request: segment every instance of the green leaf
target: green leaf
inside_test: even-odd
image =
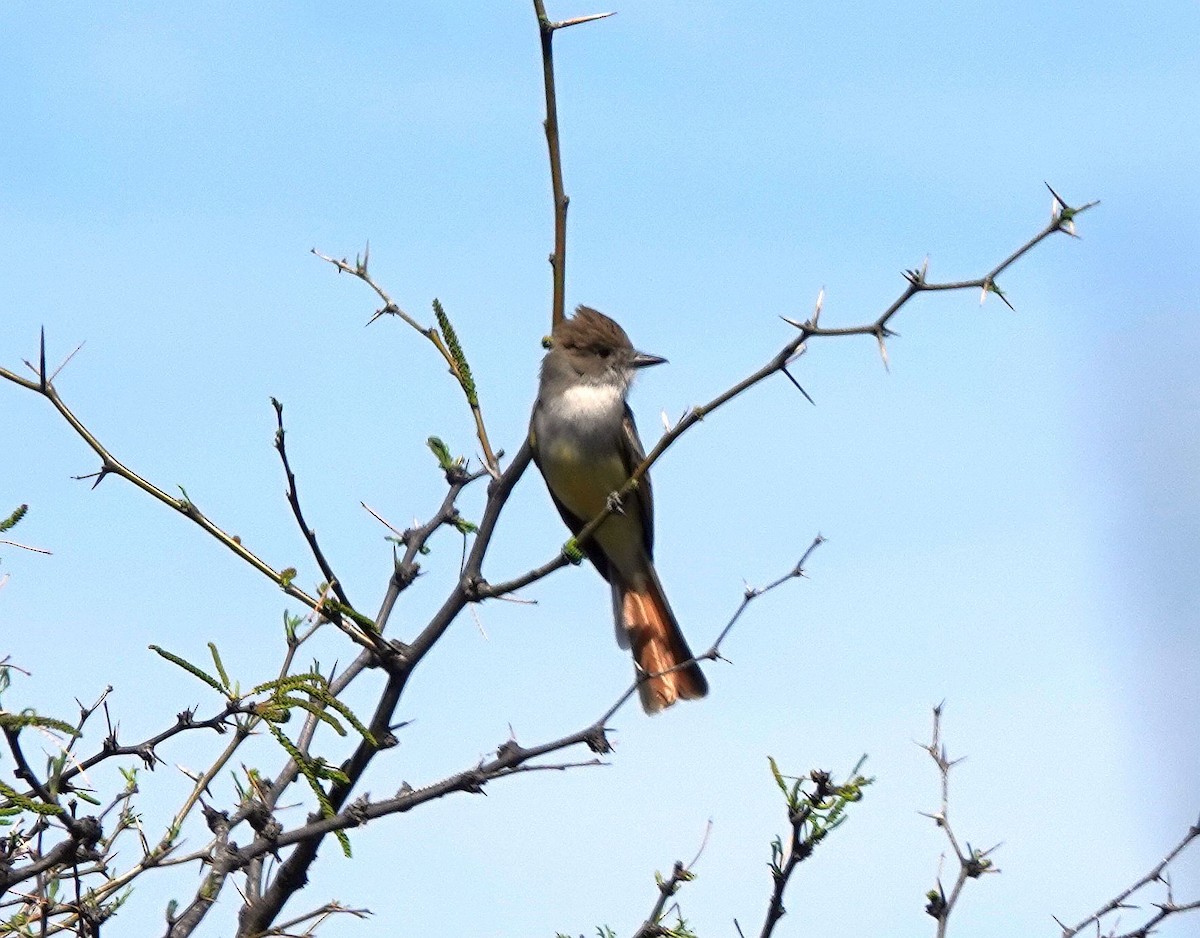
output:
[[[441,333],[448,351],[455,364],[457,371],[457,377],[471,407],[478,407],[478,398],[476,388],[470,368],[454,328],[438,299],[434,298],[433,303],[433,310]]]
[[[22,504],[17,508],[5,519],[0,522],[0,533],[6,532],[16,526],[28,512],[28,504]]]
[[[160,656],[192,674],[227,697],[226,689],[219,681],[195,665],[155,644],[150,644],[149,648]]]
[[[275,698],[279,705],[289,711],[293,708],[301,709],[330,726],[339,736],[346,737],[346,730],[337,719],[322,707],[311,701],[294,697]]]
[[[0,728],[8,730],[18,731],[26,727],[32,726],[55,731],[71,737],[76,737],[80,735],[73,725],[55,718],[42,716],[31,709],[26,709],[18,713],[0,713]]]
[[[440,468],[444,471],[449,471],[457,467],[459,464],[452,455],[447,445],[439,438],[435,436],[430,436],[426,442],[427,446],[435,456],[438,462]]]
[[[788,786],[773,757],[768,756],[771,771],[777,785],[786,798],[791,799],[791,794]]]
[[[290,738],[272,724],[268,723],[268,728],[277,741],[294,762],[316,797],[323,817],[330,818],[336,814],[311,760],[303,754]],[[350,841],[344,830],[339,829],[334,833],[347,859],[352,856]]]
[[[461,533],[465,535],[474,533],[478,531],[478,526],[474,523],[466,519],[456,515],[452,521],[453,526]]]
[[[224,667],[216,645],[209,641],[208,646],[210,651],[223,688],[228,690],[230,683],[227,673]]]

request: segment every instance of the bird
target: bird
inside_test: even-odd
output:
[[[533,456],[562,519],[574,534],[608,507],[610,496],[622,487],[646,456],[626,397],[637,370],[666,362],[665,358],[637,351],[623,328],[605,314],[583,305],[553,328],[541,369],[538,395],[530,420],[529,440]],[[623,497],[618,510],[608,515],[581,548],[611,589],[617,641],[622,648],[630,648],[638,669],[647,676],[637,684],[642,707],[649,714],[657,713],[681,699],[697,699],[707,695],[707,681],[691,651],[665,595],[653,562],[654,528],[652,492],[648,473]]]

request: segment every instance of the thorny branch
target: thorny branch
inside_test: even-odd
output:
[[[493,476],[499,475],[498,454],[493,452],[471,374],[457,345],[457,339],[437,300],[433,301],[441,329],[433,326],[425,327],[401,308],[369,273],[369,244],[363,255],[352,264],[346,259],[337,259],[312,248],[311,253],[334,266],[341,273],[347,273],[366,283],[384,301],[384,306],[375,312],[368,324],[385,315],[395,315],[430,341],[445,361],[463,391],[475,422],[476,434],[483,452],[483,462]]]
[[[305,520],[299,498],[295,476],[291,467],[286,448],[286,433],[283,423],[283,404],[272,396],[271,401],[276,417],[277,428],[275,438],[275,447],[279,455],[285,472],[287,483],[286,497],[300,528],[327,583],[342,604],[348,607],[353,607],[340,581],[334,573],[318,542],[315,530],[309,526]]]
[[[668,932],[661,923],[669,911],[667,905],[683,884],[695,879],[689,865],[685,865],[682,861],[676,861],[669,877],[664,880],[660,874],[656,874],[656,884],[658,891],[656,901],[650,912],[634,934],[632,938],[660,938]]]
[[[894,335],[887,325],[904,305],[920,292],[977,289],[1003,296],[996,284],[996,278],[1022,256],[1051,235],[1060,232],[1075,236],[1074,218],[1098,203],[1093,201],[1079,208],[1071,208],[1054,193],[1055,205],[1050,222],[1020,247],[982,276],[971,280],[932,283],[926,280],[927,266],[904,272],[908,285],[899,297],[873,321],[862,325],[833,328],[818,326],[823,303],[823,291],[819,297],[812,317],[803,323],[784,319],[800,333],[787,343],[763,366],[704,404],[692,407],[663,434],[626,481],[608,500],[606,507],[574,536],[554,558],[516,578],[494,585],[481,581],[475,589],[480,598],[501,596],[532,583],[581,557],[579,547],[587,542],[608,516],[620,510],[623,499],[638,486],[649,470],[682,435],[722,406],[769,377],[781,372],[796,384],[787,367],[807,350],[807,343],[811,338],[868,335],[876,338],[884,364],[888,364],[885,338]]]
[[[244,907],[240,933],[251,934],[267,920],[274,901],[284,900],[291,894],[287,885],[311,863],[321,838],[335,831],[344,830],[387,815],[406,812],[422,804],[456,792],[479,792],[489,782],[523,772],[568,766],[529,765],[530,761],[579,745],[585,745],[595,753],[605,754],[611,751],[608,722],[635,693],[639,682],[658,675],[641,674],[597,720],[580,730],[535,746],[524,747],[511,739],[497,748],[495,757],[420,789],[403,788],[392,798],[376,802],[362,797],[334,815],[311,819],[299,828],[258,839],[228,859],[228,872],[263,854],[294,844],[301,846],[281,867],[272,889],[284,884],[277,892],[264,893],[263,910]],[[787,575],[758,590],[747,590],[742,603],[729,622],[724,626],[710,651],[713,658],[750,600],[804,573],[798,563]],[[350,786],[339,786],[330,792],[330,801],[340,808],[349,794]],[[343,769],[352,780],[362,772],[357,753]],[[818,537],[804,554],[805,560],[823,539]],[[362,758],[373,756],[360,748]],[[669,670],[687,666],[689,660]],[[600,764],[593,761],[574,765]]]
[[[560,29],[610,17],[612,13],[595,14],[562,21],[551,21],[546,12],[543,0],[533,0],[535,12],[538,20],[541,44],[546,116],[544,122],[551,176],[554,217],[554,248],[548,259],[552,268],[552,297],[551,330],[565,318],[566,226],[569,199],[564,190],[553,53],[553,36]]]
[[[989,856],[1000,844],[982,851],[967,844],[964,850],[954,832],[949,819],[949,771],[962,759],[950,760],[941,737],[941,720],[943,705],[939,704],[933,711],[933,724],[931,741],[921,747],[933,758],[938,769],[941,783],[941,805],[937,813],[927,814],[945,833],[958,863],[955,881],[947,897],[939,874],[936,888],[926,893],[927,903],[925,911],[937,921],[937,938],[944,938],[950,916],[968,879],[976,879],[986,873],[999,873]]]
[[[1112,938],[1145,938],[1156,931],[1156,926],[1169,917],[1182,912],[1200,909],[1200,899],[1179,903],[1174,898],[1170,882],[1166,875],[1168,868],[1190,845],[1200,837],[1200,818],[1188,830],[1178,844],[1168,852],[1162,860],[1145,875],[1077,924],[1071,928],[1056,919],[1062,930],[1062,938],[1072,938],[1094,923],[1098,934],[1102,918],[1117,910],[1138,908],[1127,901],[1137,892],[1152,883],[1162,883],[1168,888],[1165,900],[1151,904],[1157,909],[1156,913],[1138,927],[1118,935],[1115,927],[1107,933]]]
[[[875,780],[861,775],[860,770],[866,759],[864,755],[842,783],[835,783],[830,772],[813,769],[806,778],[794,779],[790,788],[772,760],[771,766],[776,782],[787,798],[788,817],[791,830],[787,846],[778,838],[773,844],[771,867],[773,886],[760,938],[770,938],[784,913],[783,895],[797,866],[809,858],[829,833],[844,821],[846,806],[862,799],[864,789]],[[806,782],[812,782],[812,790],[808,791],[803,787]]]
[[[865,755],[842,783],[836,783],[829,771],[815,769],[800,778],[783,776],[773,758],[769,760],[775,782],[785,796],[790,831],[785,845],[784,838],[776,837],[771,846],[772,854],[770,863],[773,885],[760,937],[769,938],[786,912],[783,901],[787,887],[797,867],[811,856],[828,834],[844,822],[849,805],[862,799],[865,790],[875,780],[859,774]],[[696,938],[684,919],[677,903],[668,909],[668,903],[683,884],[695,878],[691,870],[703,849],[704,844],[689,865],[677,860],[669,879],[656,874],[659,895],[650,913],[634,934],[633,938]],[[676,927],[665,926],[662,919],[672,912],[677,916]],[[739,936],[746,938],[740,924],[735,918],[734,926]]]
[[[370,917],[372,913],[368,908],[357,909],[348,907],[336,902],[330,902],[310,912],[279,924],[266,932],[264,936],[282,936],[296,934],[291,930],[298,926],[310,923],[303,933],[304,936],[310,935],[328,919],[336,915],[343,915],[359,919],[364,919]]]
[[[368,648],[374,645],[371,635],[342,613],[352,613],[349,609],[339,611],[322,605],[319,600],[302,590],[294,584],[295,571],[291,569],[277,570],[244,546],[240,537],[228,533],[211,521],[181,489],[182,498],[173,497],[119,461],[90,431],[63,400],[46,371],[46,345],[44,329],[40,337],[38,366],[29,365],[36,375],[34,379],[25,378],[0,366],[0,377],[41,395],[50,401],[59,413],[101,460],[101,469],[96,473],[78,478],[94,478],[93,488],[111,474],[124,479],[190,520],[252,567],[270,579],[286,593],[310,608],[322,612],[354,642]]]

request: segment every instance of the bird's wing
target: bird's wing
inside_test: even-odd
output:
[[[625,511],[639,511],[643,534],[643,540],[648,558],[653,558],[654,524],[653,497],[649,474],[647,472],[640,480],[638,485],[625,500]],[[626,474],[630,476],[645,459],[645,451],[637,431],[632,412],[626,404],[622,427],[623,437],[621,450],[625,461]]]

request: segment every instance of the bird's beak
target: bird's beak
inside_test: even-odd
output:
[[[631,364],[631,368],[638,369],[655,365],[666,363],[668,360],[662,357],[638,351],[635,351]]]

